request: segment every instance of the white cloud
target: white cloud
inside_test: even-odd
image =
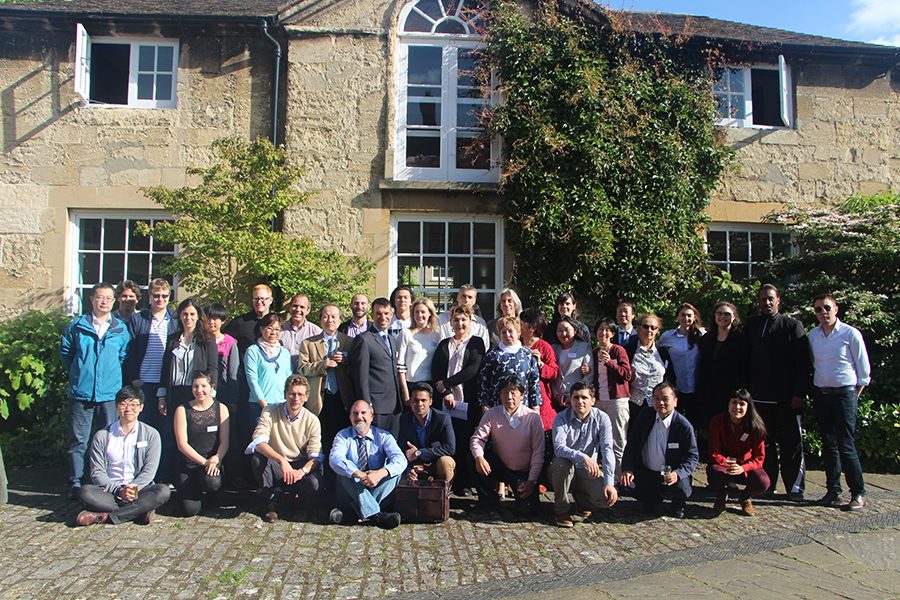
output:
[[[849,26],[850,30],[862,35],[871,37],[871,42],[892,45],[900,45],[900,0],[853,0],[852,4],[854,8]]]

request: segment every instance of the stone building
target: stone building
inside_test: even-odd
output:
[[[53,0],[0,6],[0,102],[3,120],[3,153],[0,157],[0,307],[5,314],[27,307],[67,306],[77,312],[85,290],[99,280],[117,281],[124,276],[143,282],[156,273],[160,258],[175,251],[130,234],[136,221],[169,218],[141,194],[139,186],[186,184],[185,168],[208,162],[210,141],[223,136],[255,137],[275,134],[307,172],[304,187],[315,193],[308,204],[288,211],[283,222],[286,233],[312,235],[322,247],[363,255],[377,264],[373,293],[386,296],[402,276],[440,302],[452,298],[460,284],[472,281],[480,290],[479,305],[491,306],[512,265],[498,208],[500,172],[495,162],[465,155],[467,140],[479,133],[471,112],[487,100],[472,93],[466,73],[479,40],[469,21],[469,0],[336,0],[316,2],[157,0]],[[714,92],[725,99],[721,133],[736,150],[740,169],[725,176],[709,209],[711,259],[739,277],[749,273],[754,263],[769,257],[782,232],[760,224],[760,217],[785,202],[815,203],[900,186],[900,81],[898,49],[830,39],[702,18],[635,14],[635,28],[666,30],[719,40],[733,55],[735,64]],[[281,68],[275,72],[275,47],[261,29],[260,20],[281,47]],[[566,10],[595,11],[576,0],[560,0]],[[276,74],[282,93],[273,105]],[[497,142],[489,153],[497,161],[501,152]]]

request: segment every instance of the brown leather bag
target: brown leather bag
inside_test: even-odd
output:
[[[446,521],[449,517],[449,483],[441,480],[412,480],[402,479],[398,484],[395,490],[395,511],[399,513],[403,522],[423,522],[434,523]]]

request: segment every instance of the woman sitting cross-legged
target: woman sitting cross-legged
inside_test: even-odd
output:
[[[756,514],[750,498],[766,491],[771,483],[763,467],[765,452],[764,442],[766,434],[765,426],[755,407],[749,392],[739,388],[732,393],[727,412],[714,416],[710,424],[709,439],[710,463],[707,468],[709,487],[718,492],[714,508],[717,513],[725,512],[727,498],[726,484],[733,483],[746,486],[740,496],[743,515],[752,516]]]

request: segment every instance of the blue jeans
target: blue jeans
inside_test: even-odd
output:
[[[336,498],[339,506],[352,508],[360,518],[367,519],[382,511],[381,505],[393,492],[399,480],[399,476],[386,476],[374,488],[368,488],[363,484],[350,478],[338,475],[337,480]]]
[[[823,443],[822,452],[826,476],[826,489],[841,494],[840,474],[843,470],[851,495],[865,495],[863,475],[855,444],[855,433],[858,411],[858,398],[855,386],[847,386],[840,388],[816,388],[813,406]]]
[[[70,471],[69,482],[70,486],[77,487],[81,486],[82,482],[90,483],[90,469],[85,468],[89,463],[89,452],[92,428],[92,423],[96,418],[97,430],[107,428],[117,417],[114,401],[94,403],[77,400],[69,398],[68,414]]]

